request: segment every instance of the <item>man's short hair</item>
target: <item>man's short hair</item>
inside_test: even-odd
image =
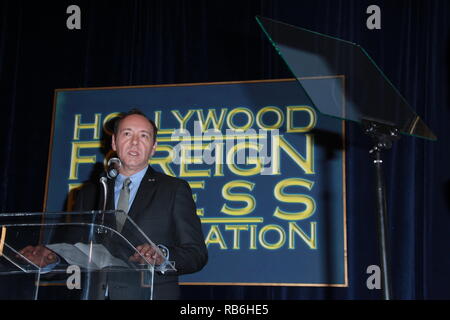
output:
[[[154,134],[153,138],[154,142],[156,141],[156,137],[157,135],[158,129],[154,121],[146,116],[142,111],[136,108],[133,108],[127,112],[123,112],[119,114],[114,123],[114,135],[117,137],[119,126],[121,121],[127,117],[133,115],[140,115],[147,119],[149,121],[153,128],[153,134]]]

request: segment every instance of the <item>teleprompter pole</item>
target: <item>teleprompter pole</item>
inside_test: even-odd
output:
[[[365,132],[372,137],[375,143],[374,147],[368,152],[372,155],[375,172],[375,184],[377,208],[377,222],[379,251],[381,262],[383,298],[389,301],[392,297],[392,291],[390,277],[390,264],[388,236],[387,207],[386,192],[386,188],[383,171],[383,161],[381,155],[382,150],[386,150],[392,148],[392,142],[399,139],[399,133],[398,129],[372,122],[365,123]]]
[[[383,296],[386,301],[391,299],[390,270],[390,265],[388,239],[387,230],[388,232],[387,217],[387,208],[383,170],[382,166],[383,162],[381,158],[381,150],[377,150],[373,152],[374,159],[373,161],[375,169],[376,185],[377,217],[379,250],[382,268],[382,280]]]

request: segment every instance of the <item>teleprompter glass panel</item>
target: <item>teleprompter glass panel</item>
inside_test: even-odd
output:
[[[361,123],[365,121],[374,122],[397,128],[402,133],[436,141],[436,137],[432,132],[412,109],[407,102],[377,66],[362,47],[356,44],[262,17],[257,17],[258,22],[264,32],[312,101],[314,107],[322,114],[346,120],[355,121]],[[322,103],[322,97],[331,95],[336,97],[336,104]],[[324,83],[320,85],[306,81],[305,79],[315,78]],[[346,97],[344,105],[337,97]],[[338,81],[338,77],[343,77],[344,81]]]

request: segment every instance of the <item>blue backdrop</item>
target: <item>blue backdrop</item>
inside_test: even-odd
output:
[[[309,100],[295,80],[214,84],[116,88],[89,90],[57,90],[55,97],[54,124],[49,165],[48,190],[46,197],[46,211],[56,211],[66,209],[68,191],[91,178],[98,165],[102,166],[105,156],[101,141],[111,139],[106,131],[102,133],[105,122],[120,110],[128,110],[131,106],[140,108],[156,121],[159,128],[157,150],[151,163],[155,169],[187,180],[193,189],[209,252],[209,262],[201,272],[181,277],[183,284],[236,285],[348,286],[346,238],[344,135],[342,121],[321,116],[312,108]],[[334,105],[334,96],[324,90],[324,102]],[[334,136],[337,143],[325,143],[327,136]],[[323,84],[316,79],[310,79],[311,86]]]

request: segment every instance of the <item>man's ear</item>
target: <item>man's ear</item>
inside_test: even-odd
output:
[[[156,140],[153,146],[152,145],[152,150],[150,154],[150,157],[152,157],[156,151],[157,143],[157,142]]]
[[[112,138],[112,139],[111,143],[113,151],[116,151],[116,149],[115,136],[113,133]]]

